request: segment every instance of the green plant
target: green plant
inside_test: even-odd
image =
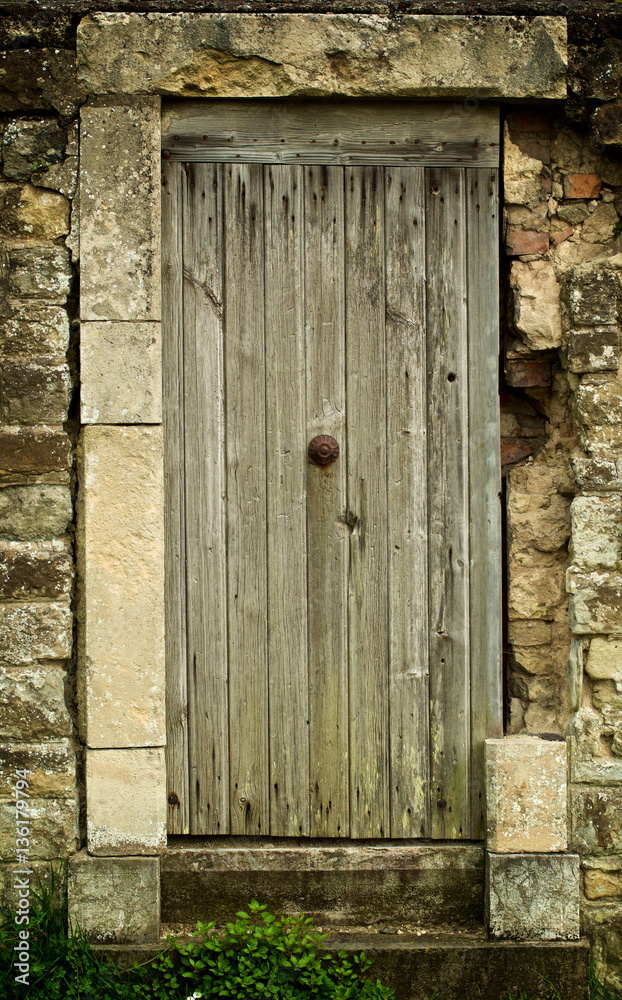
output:
[[[194,989],[206,1000],[225,998],[232,1000],[260,1000],[270,998],[280,1000],[392,1000],[394,991],[364,977],[370,963],[364,952],[348,957],[342,950],[336,957],[324,952],[322,946],[323,936],[313,929],[311,920],[303,917],[276,917],[266,911],[266,907],[253,900],[246,911],[237,912],[235,921],[227,925],[224,931],[218,933],[214,923],[198,924],[199,938],[160,957],[155,964],[157,972],[170,988],[170,997],[184,998]]]
[[[613,225],[613,236],[616,240],[622,233],[622,219],[620,219]]]
[[[147,970],[136,970],[128,974],[99,959],[78,927],[72,928],[68,920],[66,900],[62,891],[59,905],[54,899],[58,886],[60,870],[56,873],[51,865],[49,883],[31,891],[32,898],[27,926],[17,924],[15,914],[6,906],[0,910],[0,996],[9,1000],[95,1000],[168,1000],[169,996],[159,984],[151,982]],[[19,934],[28,928],[28,961],[29,971],[26,983],[16,981],[15,950],[20,941]]]

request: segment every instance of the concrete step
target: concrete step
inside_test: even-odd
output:
[[[170,838],[168,850],[161,857],[162,922],[180,930],[201,920],[225,924],[253,898],[266,905],[275,914],[305,913],[322,929],[334,927],[380,929],[387,925],[401,931],[447,927],[473,928],[483,923],[484,897],[484,847],[480,842],[336,841],[262,840],[251,838]]]
[[[325,945],[330,951],[365,952],[372,961],[369,975],[395,990],[396,1000],[462,1000],[508,1000],[510,989],[517,1000],[523,991],[528,1000],[554,1000],[558,995],[561,1000],[585,1000],[589,980],[589,946],[587,942],[489,942],[483,932],[448,935],[427,933],[386,935],[377,933],[335,932],[328,936]],[[134,961],[145,962],[157,952],[158,946],[102,945],[95,948],[101,955],[127,969]],[[159,947],[167,946],[164,940]]]

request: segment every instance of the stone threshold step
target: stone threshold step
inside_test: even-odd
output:
[[[219,926],[229,921],[254,898],[276,914],[306,913],[320,927],[377,927],[387,923],[405,931],[419,925],[427,929],[437,926],[469,926],[483,922],[485,849],[481,842],[329,841],[262,841],[258,839],[206,838],[170,838],[169,846],[161,858],[162,922],[169,925],[195,925],[197,921],[215,920]]]
[[[522,989],[530,1000],[551,1000],[553,993],[546,980],[553,984],[562,1000],[584,1000],[589,980],[589,945],[587,941],[559,942],[530,942],[488,941],[483,934],[463,934],[385,935],[370,933],[335,932],[326,939],[325,947],[332,952],[343,950],[350,953],[364,951],[372,961],[370,976],[395,989],[396,1000],[430,1000],[437,989],[437,1000],[507,1000],[510,988],[516,998]],[[166,940],[157,944],[135,945],[98,945],[94,948],[101,956],[127,969],[134,961],[145,962],[166,946]]]

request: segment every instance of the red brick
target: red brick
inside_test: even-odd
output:
[[[556,246],[567,240],[574,232],[574,228],[570,227],[564,228],[564,229],[552,232],[550,237],[553,244]]]
[[[507,253],[512,256],[547,253],[549,247],[549,238],[548,233],[533,231],[516,230],[507,234],[506,243]]]
[[[510,118],[511,129],[520,132],[546,132],[550,127],[550,115],[547,111],[543,111],[531,109],[513,109]]]
[[[563,187],[564,197],[570,199],[593,199],[599,196],[601,188],[601,180],[599,176],[595,174],[575,174],[571,175],[565,175],[563,179]]]
[[[501,444],[501,465],[506,466],[520,461],[528,457],[532,452],[531,446],[526,443],[505,442]]]
[[[521,387],[544,386],[549,385],[551,380],[551,365],[549,361],[515,360],[506,359],[506,376],[507,384],[511,387]]]
[[[2,427],[0,431],[0,474],[39,474],[62,471],[70,469],[71,457],[71,442],[64,432],[51,430],[47,428],[12,428]]]

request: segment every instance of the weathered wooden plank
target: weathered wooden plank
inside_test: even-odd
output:
[[[469,813],[469,727],[470,723],[469,668],[468,427],[468,381],[466,317],[464,171],[458,169],[426,170],[427,320],[429,589],[431,793],[432,836],[438,838],[468,838],[470,834]]]
[[[484,739],[503,736],[501,640],[501,536],[499,427],[498,372],[499,341],[498,256],[493,251],[498,241],[498,170],[478,169],[466,171],[469,383],[470,575],[471,743],[471,838],[484,839],[486,831],[484,763]]]
[[[265,263],[267,536],[268,542],[268,643],[270,731],[270,833],[275,836],[309,835],[309,748],[307,632],[306,487],[307,460],[306,451],[304,299],[303,196],[303,167],[281,165],[264,169]]]
[[[427,413],[425,285],[425,181],[423,169],[398,167],[385,169],[386,311],[388,538],[390,771],[391,837],[429,837],[429,694],[427,605],[428,595],[426,417]]]
[[[375,102],[279,102],[260,100],[204,100],[175,102],[164,108],[161,142],[171,158],[186,161],[321,164],[453,165],[458,163],[496,166],[499,158],[499,113],[496,105],[480,105],[476,113],[455,103]]]
[[[183,225],[184,272],[183,295],[184,321],[184,410],[185,416],[187,636],[190,773],[190,833],[225,833],[229,831],[226,561],[226,478],[224,448],[224,354],[222,290],[223,268],[223,166],[190,164],[186,168],[187,179],[184,186]]]
[[[225,341],[227,465],[229,678],[230,792],[231,833],[257,834],[269,831],[269,794],[267,634],[266,480],[264,290],[263,167],[256,165],[232,165],[225,167],[226,328]]]
[[[308,462],[307,493],[309,689],[310,798],[310,834],[315,837],[349,837],[349,789],[347,592],[348,536],[346,497],[346,440],[344,270],[344,173],[341,167],[305,168],[304,206],[305,216],[305,324],[307,387],[306,398],[307,442],[320,433],[335,436],[341,447],[339,460],[323,468]]]
[[[164,517],[166,561],[165,588],[165,641],[167,742],[166,751],[167,773],[167,797],[174,795],[179,804],[168,806],[168,833],[189,833],[187,661],[186,656],[186,617],[184,471],[183,307],[182,190],[186,174],[181,164],[164,164],[162,178],[162,271],[163,311],[162,315],[163,369],[164,479],[165,502]]]
[[[346,267],[346,376],[348,447],[347,477],[350,544],[348,617],[349,627],[350,809],[352,837],[386,837],[389,830],[388,649],[387,554],[386,391],[384,252],[384,175],[382,167],[357,167],[345,169]]]

